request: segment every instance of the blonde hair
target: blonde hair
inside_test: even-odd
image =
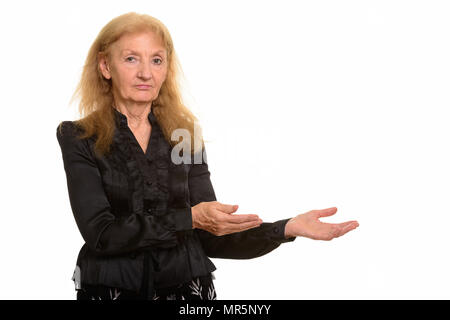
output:
[[[191,136],[191,152],[198,151],[193,149],[200,144],[194,143],[194,139],[200,139],[202,147],[204,142],[202,137],[198,137],[198,129],[194,138],[194,123],[198,120],[187,107],[182,100],[179,82],[182,69],[174,49],[173,41],[168,30],[162,22],[152,16],[131,12],[119,16],[113,19],[102,28],[89,50],[83,69],[81,78],[71,99],[71,103],[75,98],[80,97],[79,112],[83,118],[73,121],[77,126],[82,128],[83,133],[79,138],[87,138],[96,135],[95,149],[101,155],[109,152],[116,126],[113,106],[112,84],[111,79],[104,78],[99,67],[98,58],[99,52],[108,54],[111,44],[118,40],[124,33],[135,33],[143,31],[151,31],[160,37],[167,51],[168,70],[166,79],[160,89],[158,96],[152,103],[152,110],[166,139],[173,146],[179,142],[170,140],[173,130],[181,128],[188,130]]]

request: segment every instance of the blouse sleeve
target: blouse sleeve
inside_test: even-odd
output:
[[[264,222],[258,227],[235,233],[219,236],[217,236],[207,231],[200,229],[193,229],[200,239],[203,248],[207,256],[214,258],[247,259],[258,257],[266,254],[277,248],[282,243],[295,241],[296,237],[284,238],[285,226],[289,218],[270,223]],[[203,159],[201,163],[197,164],[192,164],[189,174],[189,186],[191,207],[201,202],[216,201],[215,193],[210,178],[205,151],[203,149]]]
[[[78,131],[73,122],[64,120],[61,125],[61,132],[57,127],[57,137],[61,150],[67,182],[70,203],[73,214],[80,232],[88,247],[100,255],[109,255],[127,253],[147,246],[170,247],[175,246],[177,242],[176,230],[186,228],[186,223],[169,227],[159,222],[157,217],[143,213],[130,213],[119,218],[112,213],[110,203],[103,188],[102,179],[95,159],[92,154],[86,139],[78,139],[76,135]],[[192,221],[188,227],[192,230]]]

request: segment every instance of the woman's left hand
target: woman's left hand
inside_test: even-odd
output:
[[[301,236],[313,239],[314,240],[324,240],[328,241],[341,236],[350,231],[358,227],[359,223],[356,221],[349,221],[337,224],[331,223],[326,223],[319,221],[319,218],[330,216],[336,213],[337,209],[336,207],[331,207],[331,208],[319,210],[313,210],[296,216],[288,221],[285,227],[285,237],[288,238],[297,236]]]

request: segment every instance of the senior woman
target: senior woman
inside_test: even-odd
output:
[[[212,273],[216,268],[209,258],[249,259],[265,255],[286,242],[292,242],[299,236],[329,241],[359,226],[356,221],[334,224],[322,223],[319,218],[334,214],[337,208],[314,210],[272,223],[264,222],[255,214],[235,214],[238,205],[223,204],[217,201],[210,179],[204,143],[195,144],[194,126],[195,116],[183,105],[177,80],[180,71],[171,37],[166,27],[156,18],[131,12],[117,17],[104,26],[89,50],[80,81],[74,95],[80,97],[80,113],[83,117],[76,121],[62,121],[57,127],[57,138],[61,148],[71,208],[79,230],[85,242],[79,253],[73,277],[78,299],[217,299]],[[178,145],[171,135],[178,129],[185,129],[189,134],[184,142],[183,159],[197,159],[200,154],[200,161],[174,161],[174,151]]]

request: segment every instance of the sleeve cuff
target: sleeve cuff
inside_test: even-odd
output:
[[[279,220],[273,223],[270,229],[269,230],[269,238],[274,241],[280,243],[293,242],[296,238],[297,237],[292,237],[286,238],[285,235],[285,226],[290,219],[291,218],[286,218],[288,219]]]
[[[171,217],[170,229],[175,232],[182,231],[191,230],[193,229],[192,224],[192,214],[191,207],[187,207],[185,208],[177,208],[169,209],[168,216]]]

